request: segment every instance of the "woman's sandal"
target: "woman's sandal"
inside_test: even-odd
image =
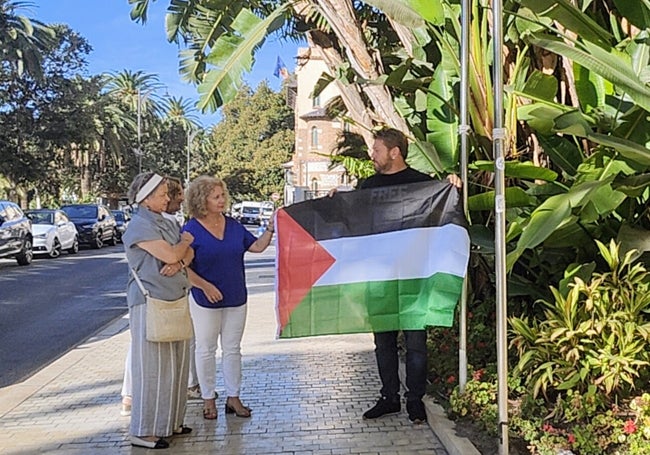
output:
[[[252,410],[248,407],[243,405],[239,399],[239,410],[234,406],[230,405],[227,398],[225,406],[225,414],[234,414],[238,417],[246,418],[250,418],[252,414]]]
[[[217,419],[217,411],[216,406],[208,407],[204,406],[203,411],[203,415],[204,419],[210,420],[214,420]]]

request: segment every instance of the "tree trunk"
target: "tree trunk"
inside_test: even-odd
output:
[[[352,67],[362,79],[375,80],[384,73],[379,56],[373,57],[363,37],[363,31],[357,20],[351,0],[313,0],[313,5],[327,20],[334,33],[341,43],[346,43],[345,54]],[[382,121],[388,125],[408,133],[408,127],[405,121],[395,110],[392,96],[384,85],[368,85],[364,86],[364,93],[368,98],[374,110]]]
[[[349,115],[360,127],[358,132],[363,136],[365,143],[371,148],[373,141],[372,129],[375,124],[379,123],[380,119],[364,104],[358,85],[354,84],[344,84],[337,80],[336,83]],[[332,73],[345,62],[340,54],[331,44],[326,34],[317,30],[308,33],[308,40],[310,45],[320,50],[323,59]]]

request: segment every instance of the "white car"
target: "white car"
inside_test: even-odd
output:
[[[54,209],[27,210],[26,214],[32,221],[33,251],[34,255],[41,254],[47,254],[50,258],[55,258],[59,256],[64,249],[71,254],[77,253],[79,249],[79,245],[78,234],[75,226],[63,211]]]

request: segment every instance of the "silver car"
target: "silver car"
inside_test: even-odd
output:
[[[78,253],[79,247],[79,243],[78,234],[75,226],[63,211],[54,209],[41,209],[37,210],[31,210],[26,212],[27,217],[32,220],[33,250],[34,254],[45,254],[52,258],[59,257],[64,250],[72,254]]]

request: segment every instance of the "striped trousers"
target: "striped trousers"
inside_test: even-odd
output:
[[[150,342],[146,340],[146,304],[129,307],[131,337],[132,405],[130,429],[131,436],[149,436],[168,437],[183,424],[187,400],[187,387],[189,368],[189,340],[174,342]]]

